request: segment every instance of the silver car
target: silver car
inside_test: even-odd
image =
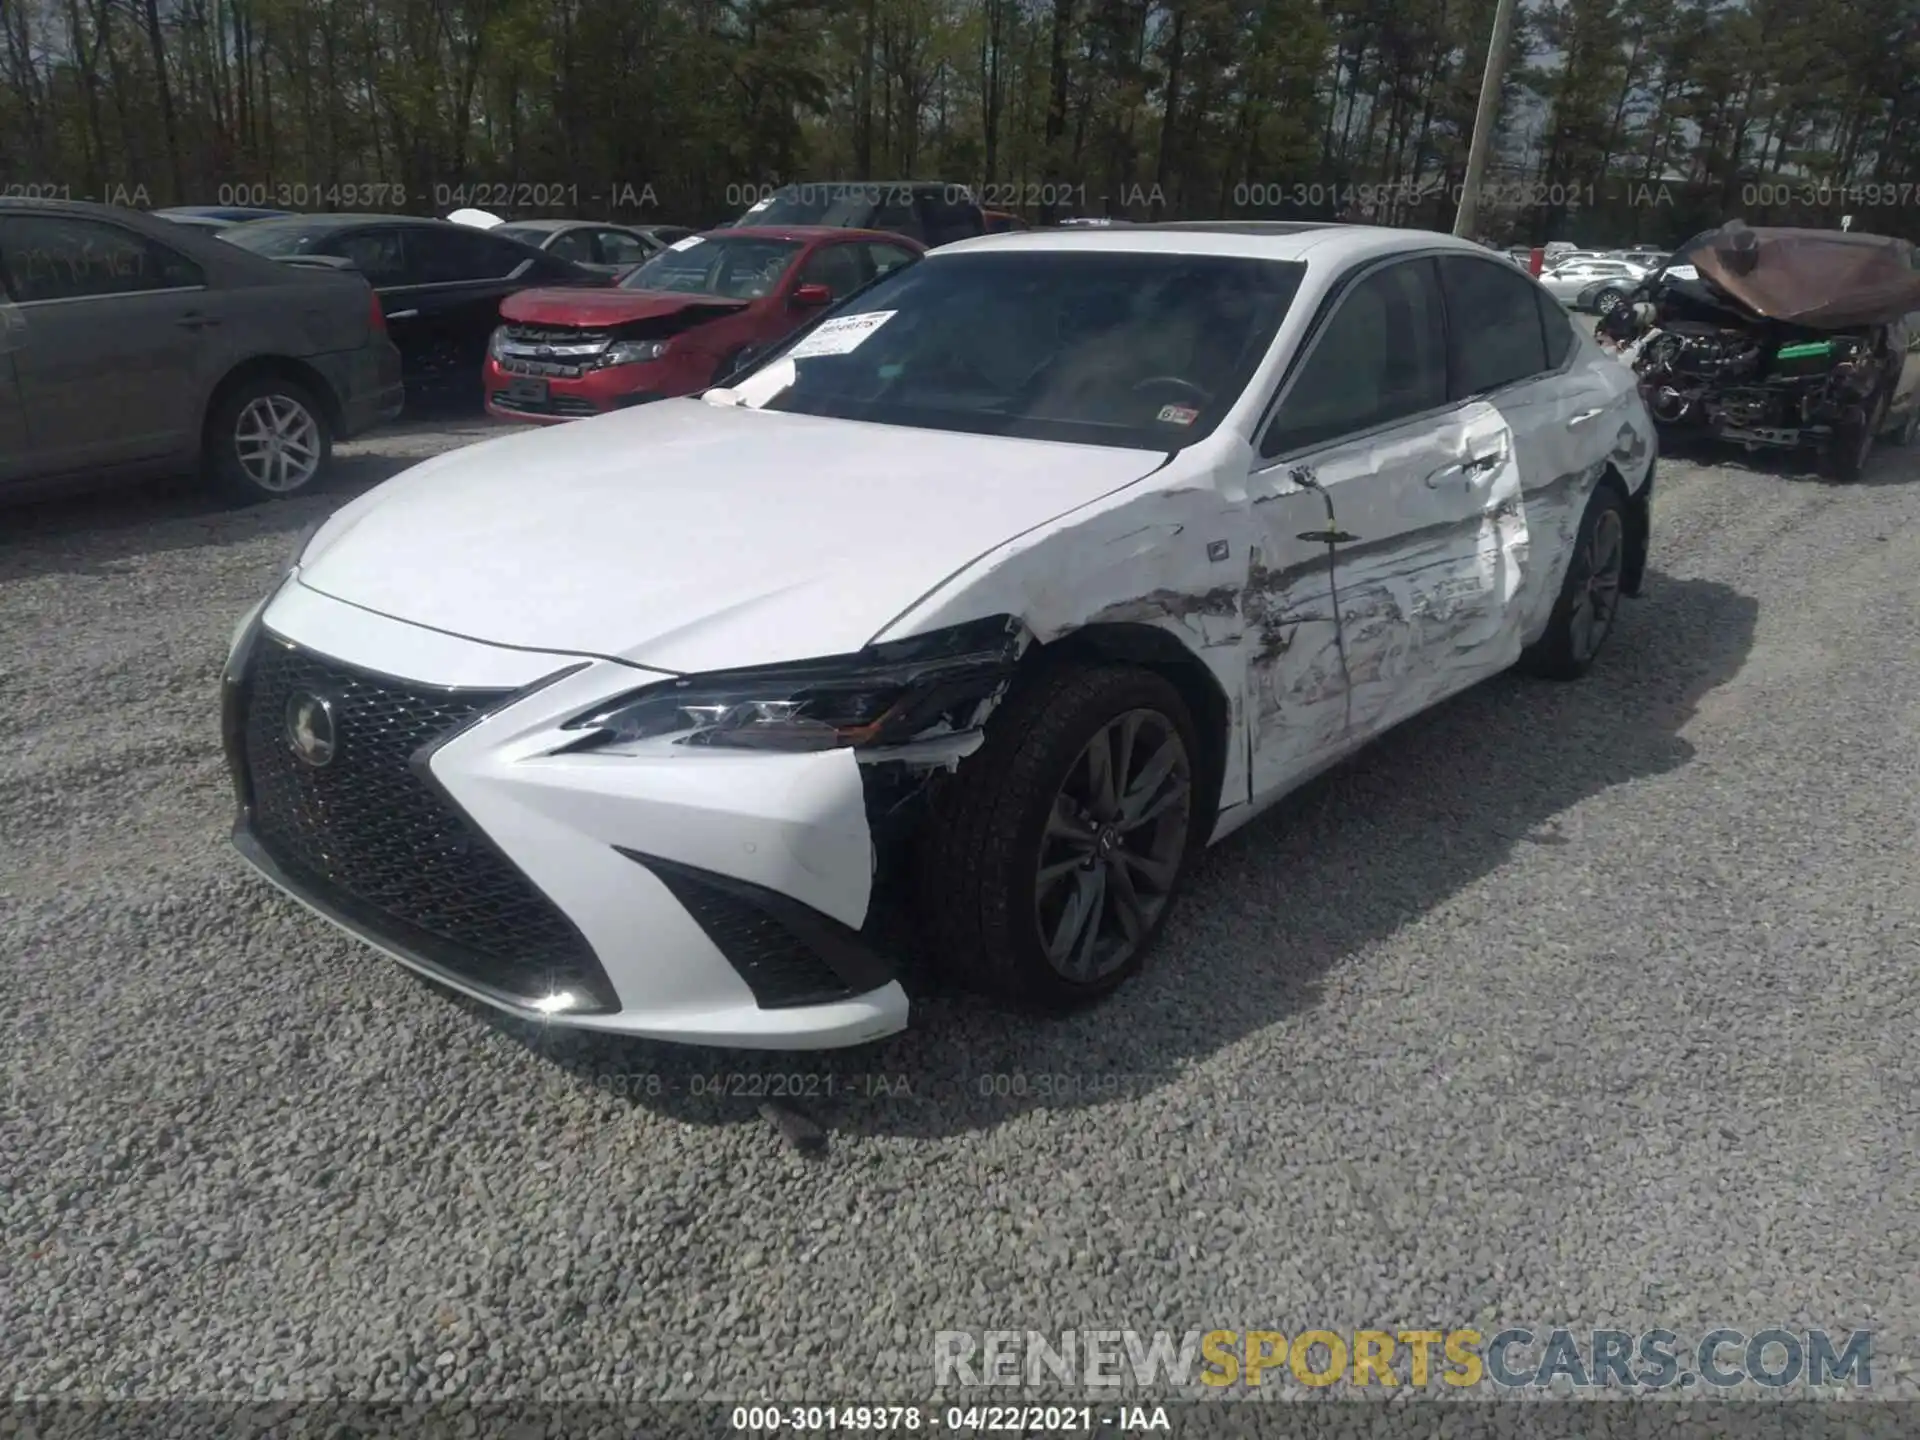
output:
[[[1647,274],[1644,268],[1623,260],[1599,258],[1576,258],[1559,262],[1542,273],[1538,281],[1556,299],[1570,304],[1584,291],[1599,281],[1617,279],[1629,287]]]

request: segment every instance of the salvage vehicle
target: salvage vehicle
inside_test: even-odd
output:
[[[1853,231],[1749,227],[1735,220],[1688,243],[1602,319],[1609,338],[1634,348],[1632,363],[1650,412],[1663,429],[1741,444],[1747,449],[1813,449],[1833,479],[1859,479],[1880,434],[1910,444],[1920,430],[1920,362],[1909,359],[1920,344],[1920,256],[1908,241]]]
[[[695,392],[723,378],[755,348],[775,344],[875,279],[918,259],[924,247],[899,235],[837,228],[757,226],[733,228],[680,240],[632,271],[616,289],[583,293],[573,289],[523,291],[503,302],[482,377],[488,412],[501,418],[556,423]]]
[[[87,489],[99,483],[201,471],[217,494],[242,503],[307,493],[324,478],[334,441],[358,434],[400,414],[404,396],[400,362],[376,298],[359,276],[283,266],[228,245],[203,230],[129,209],[77,202],[0,199],[0,494]]]
[[[430,459],[345,505],[295,549],[275,590],[239,624],[224,672],[223,726],[240,808],[234,841],[253,867],[320,915],[453,989],[537,1021],[685,1042],[790,1049],[855,1045],[902,1029],[922,963],[1021,1002],[1071,1009],[1110,992],[1141,968],[1200,851],[1400,722],[1511,666],[1566,680],[1588,673],[1647,566],[1655,433],[1631,378],[1528,277],[1472,242],[1415,230],[1218,222],[1028,232],[961,242],[893,272],[715,389],[563,427],[521,432]]]
[[[409,403],[475,405],[476,385],[503,297],[534,287],[606,288],[614,277],[487,230],[448,220],[366,214],[325,214],[258,220],[219,233],[224,242],[281,261],[328,262],[362,274],[380,299],[389,333],[401,353]]]

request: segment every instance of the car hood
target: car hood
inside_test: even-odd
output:
[[[300,581],[316,591],[384,615],[488,643],[612,658],[672,672],[722,669],[856,651],[928,592],[1001,544],[1152,473],[1164,460],[1158,452],[971,435],[720,406],[683,398],[494,440],[431,459],[349,503],[315,534],[300,564]]]
[[[714,317],[743,309],[751,302],[707,296],[623,289],[542,289],[522,291],[502,300],[501,317],[511,322],[602,327],[680,314],[691,310],[710,311]]]

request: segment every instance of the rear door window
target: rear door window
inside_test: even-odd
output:
[[[392,227],[351,232],[335,238],[322,252],[348,259],[375,288],[419,283],[410,272],[408,262],[408,246],[402,232]]]
[[[1538,286],[1513,270],[1476,257],[1446,256],[1438,261],[1445,300],[1453,399],[1483,394],[1549,370],[1547,345],[1537,298]]]
[[[865,247],[872,273],[876,276],[882,276],[913,262],[917,257],[914,253],[902,247],[870,241]]]
[[[433,228],[422,227],[407,236],[414,264],[410,267],[419,277],[419,283],[474,283],[505,278],[534,257],[527,249],[508,241],[463,227]]]
[[[603,229],[596,233],[599,263],[621,265],[638,264],[655,252],[640,237],[621,230]]]
[[[819,284],[827,286],[836,301],[844,299],[866,282],[857,248],[854,244],[829,244],[818,249],[808,258],[798,277],[798,284]]]
[[[0,218],[0,264],[4,264],[12,297],[21,302],[91,298],[203,286],[206,279],[198,266],[169,248],[120,226],[88,218],[59,215],[15,215]]]
[[[582,229],[559,232],[545,248],[545,253],[580,263],[594,263],[595,259],[592,232]]]
[[[1572,326],[1573,322],[1567,311],[1544,290],[1534,286],[1536,300],[1545,342],[1547,368],[1557,370],[1564,365],[1575,344],[1576,339]]]

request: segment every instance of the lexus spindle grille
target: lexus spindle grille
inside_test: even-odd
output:
[[[413,767],[416,753],[509,699],[512,691],[434,690],[351,668],[262,633],[243,679],[241,735],[252,838],[297,891],[402,953],[413,954],[482,986],[524,1003],[571,989],[581,1011],[617,1008],[610,986],[588,944],[558,908]],[[330,706],[335,751],[325,765],[311,765],[296,756],[288,730],[289,703],[297,696],[317,696]]]

